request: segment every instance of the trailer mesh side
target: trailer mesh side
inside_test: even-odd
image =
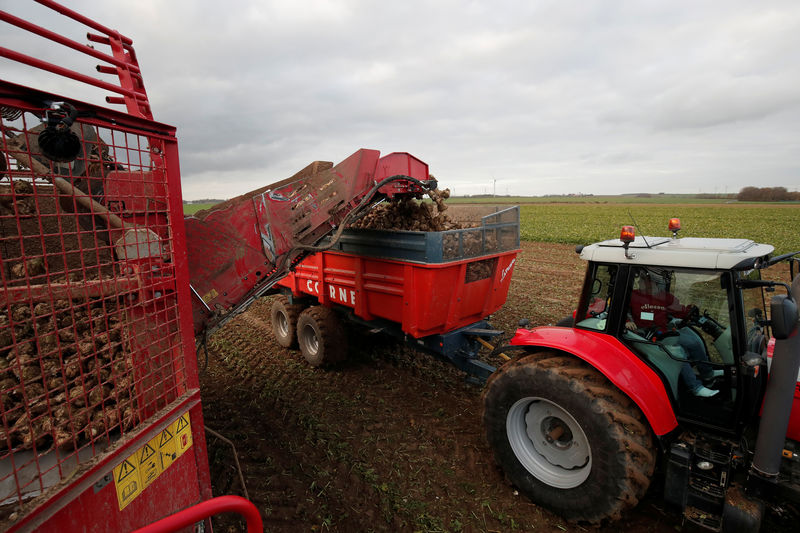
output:
[[[73,161],[57,162],[47,157],[46,108],[0,95],[2,137],[0,141],[0,275],[4,284],[0,296],[0,491],[1,519],[27,499],[43,494],[47,488],[74,475],[80,465],[97,456],[115,442],[140,428],[150,417],[183,394],[188,386],[178,325],[173,237],[169,222],[166,159],[151,146],[154,136],[95,117],[77,120],[70,129],[80,148]]]

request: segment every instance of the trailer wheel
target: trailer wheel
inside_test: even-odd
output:
[[[296,334],[298,318],[304,307],[299,304],[290,304],[288,296],[280,295],[275,297],[271,309],[271,318],[272,330],[275,338],[279,345],[286,348],[293,348],[297,347],[297,336]]]
[[[623,511],[636,505],[648,488],[655,463],[655,453],[651,434],[643,416],[636,405],[610,383],[602,374],[576,358],[552,352],[539,352],[509,362],[491,376],[483,393],[483,419],[487,439],[497,462],[503,469],[508,480],[534,502],[552,510],[570,521],[598,524],[619,519]]]
[[[346,355],[346,337],[342,329],[341,323],[335,312],[329,308],[321,306],[316,306],[305,309],[300,315],[297,322],[297,336],[300,349],[306,360],[314,367],[318,367],[342,361]]]

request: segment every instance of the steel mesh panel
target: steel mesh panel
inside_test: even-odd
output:
[[[166,178],[163,159],[152,155],[149,137],[103,123],[78,120],[71,129],[80,141],[80,152],[72,162],[54,162],[43,155],[38,140],[44,128],[37,115],[4,101],[0,118],[0,270],[4,288],[0,292],[0,501],[5,515],[17,504],[72,476],[82,463],[102,453],[111,443],[142,427],[151,416],[184,393],[187,385],[179,335]]]

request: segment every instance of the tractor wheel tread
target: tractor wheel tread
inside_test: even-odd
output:
[[[636,405],[595,369],[577,358],[554,352],[540,351],[515,359],[490,376],[483,394],[483,417],[487,439],[498,463],[504,470],[507,480],[529,496],[535,502],[551,508],[572,522],[586,522],[596,525],[619,519],[623,511],[636,505],[648,488],[655,465],[655,450],[651,433],[643,415]],[[533,476],[519,461],[510,446],[506,430],[506,416],[511,405],[523,397],[541,397],[557,404],[559,400],[569,404],[581,426],[588,424],[587,433],[593,453],[602,453],[601,447],[610,447],[614,452],[603,456],[607,463],[601,460],[592,463],[592,471],[581,485],[567,490],[553,487]],[[611,475],[616,478],[604,483],[601,477]],[[597,431],[588,431],[592,428],[603,428]]]

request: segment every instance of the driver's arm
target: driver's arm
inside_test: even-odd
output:
[[[696,307],[692,304],[684,306],[672,293],[666,293],[667,302],[666,309],[668,314],[675,318],[683,319],[688,317]]]

